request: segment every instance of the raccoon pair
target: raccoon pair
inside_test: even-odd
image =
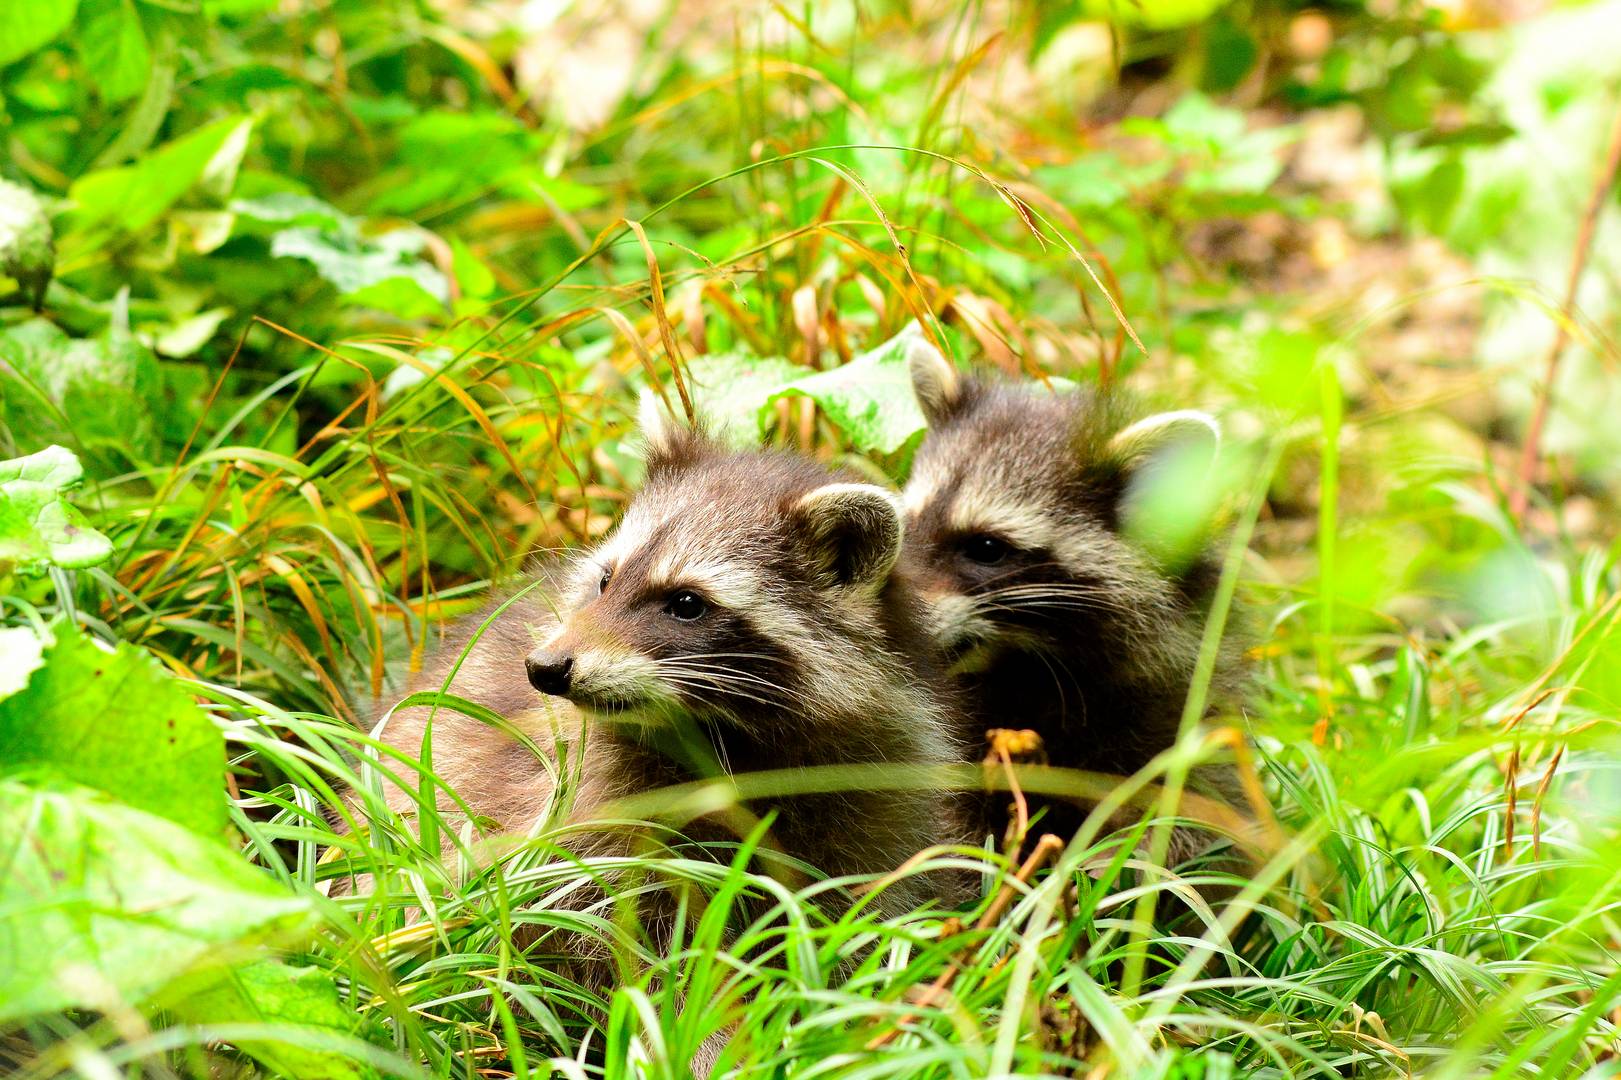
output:
[[[556,594],[557,606],[520,599],[464,650],[453,641],[412,687],[436,690],[458,662],[449,690],[512,719],[532,737],[530,745],[447,709],[434,719],[433,768],[474,814],[520,835],[546,818],[563,823],[599,820],[618,799],[722,771],[800,770],[821,766],[874,766],[899,782],[773,799],[751,809],[776,812],[770,839],[783,854],[835,877],[883,875],[928,846],[974,839],[1001,822],[997,795],[965,814],[963,799],[909,780],[923,768],[978,761],[987,727],[1036,729],[1054,764],[1110,773],[1134,772],[1173,741],[1198,649],[1203,609],[1217,569],[1204,557],[1171,574],[1121,537],[1119,524],[1135,478],[1176,432],[1206,424],[1197,414],[1171,414],[1132,423],[1114,400],[962,376],[931,346],[917,338],[908,347],[915,392],[931,424],[903,497],[784,451],[733,451],[652,411],[644,417],[647,476],[613,535],[574,567]],[[909,874],[881,889],[871,901],[887,912],[910,910],[934,896],[939,884]],[[413,707],[389,716],[383,738],[414,757],[422,744],[428,710]],[[629,854],[635,841],[622,829],[580,832],[574,846],[583,856]],[[737,841],[738,822],[703,817],[682,827],[686,838],[709,844]],[[396,810],[411,811],[415,784],[385,788]],[[559,771],[575,776],[567,813],[557,810]],[[535,760],[537,743],[569,762]]]

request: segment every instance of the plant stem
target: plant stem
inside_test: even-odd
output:
[[[1510,498],[1510,511],[1517,521],[1522,518],[1527,508],[1540,457],[1539,446],[1550,406],[1558,366],[1569,337],[1568,328],[1575,306],[1579,283],[1587,262],[1600,213],[1621,165],[1621,108],[1617,108],[1612,124],[1604,162],[1592,188],[1569,269],[1563,302],[1556,324],[1556,333],[1545,355],[1543,378],[1525,438],[1519,467],[1518,482]]]

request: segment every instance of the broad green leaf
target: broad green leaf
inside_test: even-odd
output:
[[[188,1024],[211,1024],[249,1021],[293,1025],[325,1034],[354,1037],[360,1025],[360,1015],[341,1001],[331,976],[317,968],[291,966],[268,960],[232,969],[213,985],[184,997],[169,1009]],[[339,1053],[314,1049],[287,1042],[252,1040],[239,1043],[240,1048],[278,1073],[303,1080],[344,1080],[373,1074]]]
[[[24,480],[15,480],[0,485],[0,572],[13,566],[32,573],[50,565],[72,569],[96,565],[111,555],[110,540],[89,526],[83,514],[64,500],[55,486]]]
[[[66,488],[76,484],[82,479],[83,470],[76,456],[70,451],[60,445],[52,445],[41,451],[24,457],[0,462],[0,484],[18,480],[23,480],[50,486],[56,489]]]
[[[79,178],[68,191],[78,208],[74,224],[80,228],[111,224],[132,233],[152,223],[204,177],[221,151],[242,143],[254,121],[236,116],[220,119],[162,146],[135,165],[97,171]]]
[[[78,0],[6,0],[0,3],[0,65],[6,64],[25,56],[54,39],[73,20]]]
[[[203,11],[211,16],[252,14],[264,11],[275,6],[279,0],[202,0]]]
[[[345,231],[354,227],[353,219],[323,200],[294,192],[282,191],[251,198],[232,199],[227,208],[241,218],[284,226],[311,226],[328,231]]]
[[[82,0],[80,26],[74,37],[75,45],[102,98],[110,103],[131,99],[144,89],[151,71],[151,56],[139,15],[133,0]]]
[[[80,784],[110,792],[136,809],[168,819],[213,840],[225,835],[228,823],[224,791],[225,753],[223,735],[180,685],[148,652],[125,642],[107,652],[70,624],[60,620],[53,627],[55,640],[44,649],[44,664],[34,671],[25,689],[0,701],[0,774],[42,769]]]
[[[805,367],[777,357],[759,357],[733,353],[701,357],[689,364],[686,370],[693,386],[696,408],[718,436],[737,445],[758,446],[767,425],[769,402],[807,372]]]
[[[152,352],[127,332],[114,328],[94,338],[72,339],[50,322],[36,319],[0,332],[0,377],[8,373],[26,384],[34,393],[8,392],[0,403],[0,416],[16,430],[27,430],[33,438],[113,448],[117,455],[141,458],[155,450],[157,416],[163,408],[162,373]],[[55,410],[40,405],[39,396],[55,406]]]
[[[121,1003],[137,1003],[179,977],[239,964],[261,945],[300,932],[315,921],[314,901],[285,892],[271,877],[251,866],[228,846],[85,786],[0,778],[0,1023],[77,1008],[101,1011]],[[119,712],[109,710],[96,717],[109,736],[116,732]]]
[[[906,363],[906,343],[916,331],[910,329],[840,367],[799,378],[769,400],[791,395],[809,395],[859,450],[894,453],[923,431],[926,422],[915,400]]]
[[[373,291],[363,301],[411,317],[420,312],[408,309],[424,300],[436,302],[436,310],[449,303],[449,282],[438,269],[413,257],[421,245],[421,239],[402,229],[371,240],[346,232],[334,232],[301,226],[278,231],[272,238],[271,252],[273,256],[303,259],[313,264],[320,275],[347,296],[361,294],[387,282],[395,287],[391,290]]]
[[[44,206],[32,190],[0,179],[0,273],[15,279],[37,309],[54,272],[55,256],[52,226]]]

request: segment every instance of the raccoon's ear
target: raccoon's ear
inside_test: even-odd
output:
[[[915,397],[928,422],[932,425],[954,412],[964,399],[964,383],[958,371],[933,343],[919,333],[908,340],[906,358]]]
[[[876,589],[884,583],[900,554],[902,542],[902,512],[898,498],[889,491],[871,484],[841,482],[827,484],[800,497],[791,512],[807,534],[812,557],[822,572],[837,586],[854,586]]]
[[[1142,464],[1162,450],[1184,442],[1201,441],[1208,443],[1213,453],[1221,447],[1221,432],[1219,424],[1211,414],[1196,410],[1176,410],[1148,416],[1131,424],[1114,435],[1108,442],[1108,449],[1129,471]]]
[[[642,390],[638,406],[638,427],[645,445],[645,459],[649,473],[667,469],[678,468],[696,458],[707,439],[702,428],[689,426],[671,416],[653,390]]]

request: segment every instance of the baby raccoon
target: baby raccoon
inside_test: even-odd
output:
[[[564,822],[591,822],[610,801],[722,771],[734,773],[871,762],[903,768],[961,761],[915,593],[901,568],[902,526],[898,497],[789,453],[726,450],[702,434],[654,420],[643,423],[649,445],[646,479],[614,533],[572,570],[552,611],[539,600],[523,600],[506,610],[475,643],[448,689],[504,715],[550,753],[560,740],[575,780]],[[762,800],[753,812],[777,811],[768,846],[834,876],[884,874],[931,844],[955,839],[946,796],[928,790],[854,790]],[[519,836],[554,813],[555,765],[496,728],[441,707],[433,722],[432,766],[477,815]],[[417,757],[428,709],[411,707],[389,716],[382,738]],[[624,854],[634,849],[633,837],[605,826],[578,831],[570,844],[582,856]],[[681,834],[702,844],[738,841],[737,823],[702,818],[682,825]],[[877,902],[890,913],[909,910],[928,898],[915,875],[882,892]],[[411,689],[439,689],[462,649],[449,646]],[[387,788],[389,802],[404,813],[414,805],[408,791]]]
[[[1081,392],[1060,395],[1034,386],[963,377],[932,345],[918,338],[908,350],[913,388],[930,425],[905,490],[908,550],[916,559],[933,632],[964,693],[965,741],[982,745],[988,728],[1033,729],[1041,736],[1052,766],[1131,775],[1175,742],[1209,607],[1220,568],[1206,548],[1172,568],[1121,534],[1136,477],[1152,467],[1159,450],[1191,432],[1210,439],[1215,423],[1202,413],[1177,412],[1131,422],[1121,402],[1107,396]],[[1225,647],[1211,689],[1211,702],[1230,700],[1240,684],[1238,648]],[[995,796],[986,807],[986,826],[1001,834],[1007,824],[1005,797]],[[1072,828],[1080,819],[1063,807],[1049,805],[1046,829]],[[1230,793],[1231,777],[1225,769],[1205,769],[1197,780]],[[1177,833],[1177,855],[1191,854],[1188,834]]]

